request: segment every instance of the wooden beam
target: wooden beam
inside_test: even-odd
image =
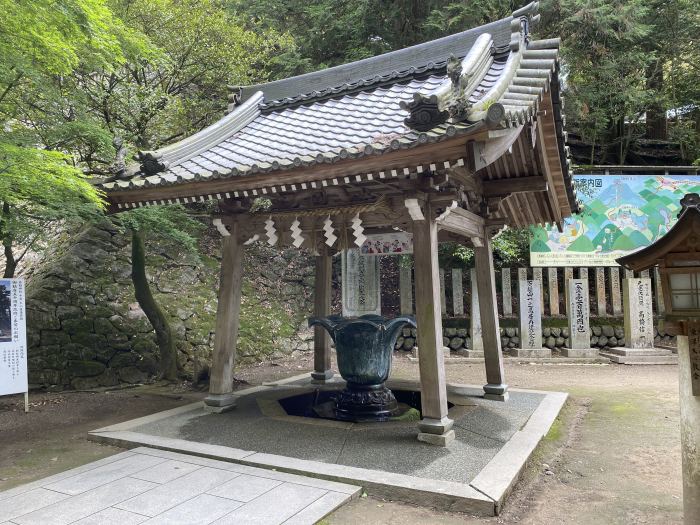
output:
[[[506,195],[512,193],[538,192],[547,191],[548,187],[547,182],[543,177],[537,176],[531,176],[529,177],[516,177],[487,181],[482,181],[483,192],[484,196],[493,196]]]
[[[454,438],[453,421],[447,417],[448,411],[445,373],[442,348],[443,344],[437,237],[438,230],[437,223],[432,218],[432,210],[429,202],[423,206],[422,219],[415,218],[413,224],[416,306],[416,318],[418,329],[418,347],[421,390],[422,420],[419,424],[420,431],[418,440],[445,445]]]
[[[477,280],[477,287],[479,291],[479,304],[481,320],[487,383],[484,387],[485,393],[484,397],[488,399],[504,401],[508,399],[507,385],[504,378],[504,370],[496,300],[495,276],[493,262],[491,238],[487,235],[483,246],[474,248],[475,267]]]
[[[315,257],[314,307],[314,317],[324,317],[330,315],[331,301],[331,287],[332,257],[326,249],[321,248],[322,252]],[[310,373],[315,382],[324,382],[332,378],[333,374],[331,367],[331,347],[329,334],[320,326],[314,326],[314,372]]]
[[[222,412],[235,406],[235,398],[232,394],[233,388],[233,374],[239,325],[241,301],[243,267],[242,262],[243,247],[240,232],[240,223],[236,222],[231,225],[230,235],[222,238],[222,258],[215,330],[215,336],[210,380],[209,395],[205,398],[205,402],[213,411]]]
[[[472,141],[467,146],[470,167],[475,172],[488,166],[503,156],[517,139],[523,128],[522,124],[512,129],[500,136],[489,140],[481,141]]]
[[[484,219],[477,215],[462,208],[458,207],[455,201],[446,211],[435,220],[439,228],[461,235],[468,238],[482,238],[484,235]]]

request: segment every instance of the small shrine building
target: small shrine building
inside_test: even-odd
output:
[[[331,256],[341,250],[361,245],[365,234],[401,230],[413,234],[416,310],[423,417],[418,426],[426,441],[444,445],[450,434],[442,344],[441,309],[437,244],[452,240],[474,248],[486,367],[485,398],[506,401],[508,394],[500,342],[491,238],[504,228],[560,222],[577,210],[567,155],[559,75],[559,39],[535,40],[530,33],[539,18],[535,1],[501,20],[433,41],[329,69],[254,86],[232,88],[227,115],[202,131],[160,150],[138,153],[139,163],[102,185],[113,212],[154,205],[216,201],[218,210],[212,219],[222,236],[222,258],[215,341],[209,394],[205,402],[218,411],[234,405],[232,386],[241,297],[242,253],[246,245],[258,239],[274,245],[292,245],[316,254],[315,316],[330,314]],[[315,379],[321,383],[331,377],[330,341],[319,327],[315,335]]]

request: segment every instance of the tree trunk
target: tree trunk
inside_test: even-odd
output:
[[[13,247],[13,239],[9,230],[4,231],[0,228],[0,238],[2,241],[6,263],[3,275],[3,278],[13,278],[16,270],[17,262],[14,256]],[[8,202],[3,202],[2,211],[2,220],[0,223],[0,227],[3,223],[8,225],[11,211]]]
[[[161,308],[153,296],[145,273],[145,245],[142,233],[132,228],[132,279],[137,301],[149,320],[155,331],[160,352],[160,369],[161,377],[167,380],[173,381],[177,379],[177,354],[172,329]]]
[[[646,112],[646,139],[667,140],[667,124],[666,111],[663,104],[659,103],[664,86],[663,67],[663,60],[656,60],[647,68],[646,75],[646,84],[647,90],[653,94],[652,101]]]

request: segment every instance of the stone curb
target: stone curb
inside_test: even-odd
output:
[[[477,475],[471,482],[471,486],[493,499],[496,503],[496,513],[498,516],[506,498],[510,493],[525,467],[529,458],[542,439],[548,432],[566,401],[568,394],[557,392],[547,392],[545,398],[533,413],[523,428],[514,434],[491,460]],[[513,391],[527,392],[527,390],[519,390],[513,389]]]

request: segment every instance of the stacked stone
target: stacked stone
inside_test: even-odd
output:
[[[27,275],[27,311],[29,380],[31,388],[88,389],[149,381],[158,371],[159,351],[151,325],[135,301],[130,274],[130,238],[115,223],[106,220],[65,243],[57,243],[53,251]],[[306,326],[306,319],[311,311],[314,270],[308,258],[300,257],[297,250],[278,251],[262,244],[248,247],[245,258],[246,276],[237,362],[242,362],[284,357],[296,350],[309,351],[313,349],[313,331]],[[175,336],[180,368],[190,380],[200,378],[209,366],[213,344],[216,307],[217,274],[199,259],[184,254],[175,260],[159,252],[157,246],[149,246],[147,269],[153,292],[168,316]],[[252,331],[248,326],[263,327]]]
[[[625,345],[624,332],[623,328],[609,325],[591,327],[591,348],[611,348]],[[443,345],[454,351],[471,349],[471,341],[467,329],[443,328]],[[570,333],[567,327],[560,328],[556,327],[543,327],[542,331],[543,347],[554,349],[565,348],[569,343],[569,337]],[[519,328],[508,327],[502,328],[500,329],[502,349],[518,348],[520,344]],[[416,329],[404,329],[404,335],[397,340],[396,349],[410,351],[416,343]],[[655,329],[655,340],[657,344],[670,345],[675,345],[675,337],[665,333],[660,333]]]

